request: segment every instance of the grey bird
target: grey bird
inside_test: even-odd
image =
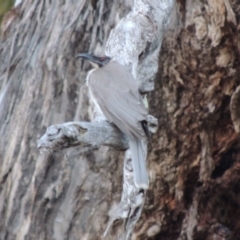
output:
[[[146,141],[149,136],[147,125],[147,118],[148,112],[143,103],[142,98],[139,92],[137,84],[130,72],[123,66],[117,62],[106,56],[102,57],[87,53],[82,53],[75,56],[89,61],[95,68],[88,73],[87,80],[87,84],[89,88],[91,98],[96,106],[103,114],[109,122],[113,123],[128,137],[133,164],[134,180],[136,186],[144,189],[148,188],[149,183],[145,156],[148,154],[144,153],[143,141]]]

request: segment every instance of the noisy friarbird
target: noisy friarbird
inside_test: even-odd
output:
[[[134,181],[136,186],[144,189],[148,188],[149,183],[146,165],[146,155],[143,145],[148,136],[147,119],[148,112],[143,103],[141,95],[140,95],[136,81],[126,67],[106,56],[102,57],[87,53],[82,53],[75,56],[89,61],[95,68],[88,73],[87,80],[87,84],[89,88],[91,98],[96,106],[103,114],[108,121],[115,124],[129,139],[129,144],[132,157],[134,177]]]

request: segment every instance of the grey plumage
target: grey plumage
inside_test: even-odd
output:
[[[102,67],[92,71],[89,75],[87,80],[91,95],[95,98],[94,102],[98,104],[101,110],[107,119],[109,121],[115,124],[129,138],[130,150],[132,154],[134,177],[135,184],[141,188],[147,188],[149,184],[145,156],[143,145],[143,141],[146,140],[146,135],[143,129],[141,122],[146,121],[148,112],[144,105],[136,83],[131,74],[126,68],[115,61],[111,61]]]

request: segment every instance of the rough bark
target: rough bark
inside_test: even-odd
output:
[[[116,160],[123,158],[122,154],[102,146],[98,152],[94,152],[90,149],[76,148],[66,152],[38,154],[37,141],[44,132],[48,126],[68,121],[89,120],[92,114],[92,109],[88,108],[88,99],[85,80],[88,64],[81,66],[81,62],[75,59],[76,53],[88,50],[99,52],[103,50],[111,29],[128,9],[122,1],[102,1],[89,3],[84,1],[30,1],[26,0],[6,16],[2,31],[0,64],[1,78],[1,113],[0,117],[1,127],[0,153],[1,165],[0,181],[1,185],[1,201],[0,211],[2,216],[0,220],[1,239],[100,239],[106,227],[107,219],[107,213],[113,201],[119,201],[121,190],[122,161]],[[110,233],[109,239],[116,235]]]
[[[64,152],[39,154],[37,148],[37,140],[45,131],[48,126],[68,121],[90,120],[92,112],[88,105],[87,91],[84,83],[87,64],[82,66],[74,58],[76,53],[87,49],[101,51],[108,37],[110,30],[128,10],[121,1],[92,1],[90,5],[84,1],[34,1],[26,0],[18,8],[11,11],[6,17],[0,47],[0,91],[0,158],[1,162],[0,173],[0,239],[100,239],[107,225],[107,213],[113,202],[118,202],[121,194],[122,154],[102,146],[95,154],[91,149],[73,148]],[[240,15],[239,0],[218,0],[198,1],[179,1],[171,24],[172,28],[167,30],[159,61],[159,73],[155,83],[155,91],[150,94],[150,107],[152,114],[158,118],[160,129],[152,138],[152,148],[148,157],[151,185],[146,195],[147,201],[132,239],[238,239],[240,235],[239,216],[240,209],[239,204],[240,153],[239,146],[239,114],[237,110],[239,105],[239,23]],[[106,239],[116,239],[117,222]]]
[[[151,95],[150,107],[159,121],[159,132],[153,136],[153,149],[150,154],[149,161],[153,184],[147,195],[151,208],[144,213],[151,216],[152,225],[158,225],[159,232],[155,239],[240,239],[239,210],[239,176],[240,152],[238,127],[240,119],[236,109],[239,109],[239,72],[239,24],[240,14],[239,1],[219,1],[209,0],[207,1],[178,1],[178,7],[175,19],[172,23],[173,29],[169,29],[164,41],[160,54],[159,75],[156,81],[156,89]],[[150,225],[146,223],[146,228],[141,231],[146,232]]]

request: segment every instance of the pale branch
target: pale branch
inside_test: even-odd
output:
[[[38,140],[38,148],[42,149],[51,150],[57,150],[77,146],[84,146],[88,145],[97,146],[103,145],[112,147],[120,150],[124,150],[128,149],[128,141],[122,132],[118,128],[111,124],[105,121],[100,122],[69,122],[48,127],[45,134]]]
[[[102,121],[100,122],[69,122],[48,127],[45,134],[39,139],[37,145],[39,149],[51,150],[52,151],[77,146],[87,146],[85,145],[98,146],[102,145],[112,147],[121,150],[125,150],[129,148],[128,141],[122,132],[114,125],[106,121]],[[149,129],[151,133],[155,133],[157,130],[157,119],[150,115],[148,115],[148,121]]]
[[[111,31],[105,50],[107,56],[111,57],[129,69],[139,85],[140,92],[144,93],[149,91],[154,90],[154,79],[158,70],[158,58],[164,31],[167,24],[170,20],[171,12],[175,2],[174,0],[135,0],[132,10],[126,17],[121,20],[114,30]],[[121,201],[118,205],[118,207],[114,206],[115,211],[110,211],[109,218],[108,230],[111,224],[117,219],[121,218],[126,220],[125,231],[119,238],[126,240],[130,238],[134,228],[141,214],[144,203],[145,192],[135,186],[133,179],[132,163],[130,150],[127,150],[125,155],[123,177],[124,175],[123,191]],[[144,154],[147,154],[147,142],[144,146],[146,150]],[[148,106],[147,100],[144,105]],[[128,214],[126,218],[126,213]]]

